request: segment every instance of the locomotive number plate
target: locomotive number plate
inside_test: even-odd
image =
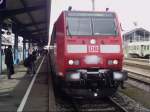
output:
[[[88,52],[99,52],[99,46],[95,45],[90,45],[92,46],[88,46]]]

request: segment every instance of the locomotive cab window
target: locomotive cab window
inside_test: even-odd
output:
[[[117,32],[116,31],[115,22],[113,18],[93,18],[93,31],[94,35],[116,35]]]
[[[66,26],[67,30],[67,35],[73,35],[90,36],[99,36],[103,35],[105,36],[110,35],[117,36],[118,33],[117,30],[115,19],[115,15],[112,13],[97,13],[93,14],[87,13],[79,13],[81,12],[70,14],[73,12],[69,12],[66,18],[67,28]]]
[[[83,18],[77,17],[69,17],[67,18],[68,28],[67,26],[68,31],[68,35],[92,35],[92,31],[91,22],[90,18],[82,17]]]

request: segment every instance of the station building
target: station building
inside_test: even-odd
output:
[[[123,34],[123,42],[126,43],[136,42],[143,41],[150,41],[150,32],[147,30],[143,28],[136,28],[132,30]]]
[[[136,52],[137,54],[138,50],[137,46],[134,46],[131,51],[131,48],[129,48],[130,44],[133,44],[131,43],[136,44],[138,42],[143,42],[150,41],[150,32],[147,30],[143,28],[136,28],[128,32],[124,33],[122,37],[123,37],[123,45],[124,53],[125,57],[129,57],[129,55],[131,52],[134,53]]]

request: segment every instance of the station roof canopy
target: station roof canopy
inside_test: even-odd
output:
[[[18,35],[23,36],[24,39],[29,40],[33,43],[47,44],[48,40],[48,32],[49,26],[50,10],[51,0],[6,0],[6,8],[2,10],[0,10],[0,13],[3,20],[3,28],[8,27],[9,24],[11,24],[13,31],[18,33]]]

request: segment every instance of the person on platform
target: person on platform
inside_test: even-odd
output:
[[[29,50],[28,61],[29,61],[28,65],[28,69],[27,73],[34,75],[35,73],[35,66],[36,56],[36,52],[34,51],[35,50],[30,48]]]
[[[33,49],[32,56],[32,73],[35,74],[35,62],[37,57],[35,56],[37,56],[37,52]]]
[[[7,71],[8,79],[11,79],[11,75],[14,74],[14,68],[13,63],[14,65],[12,51],[11,52],[12,48],[12,47],[13,46],[9,45],[5,52],[5,63],[7,67]]]

